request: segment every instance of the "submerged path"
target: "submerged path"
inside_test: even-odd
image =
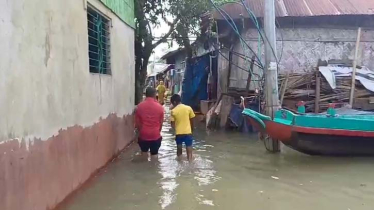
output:
[[[285,148],[281,154],[270,154],[266,152],[262,143],[258,141],[256,136],[249,136],[240,134],[200,132],[196,134],[195,159],[193,163],[185,161],[177,161],[175,153],[176,147],[168,126],[166,123],[163,132],[164,141],[160,151],[159,161],[138,161],[135,154],[139,151],[137,145],[133,145],[114,162],[105,169],[91,182],[89,186],[81,190],[60,209],[63,210],[156,210],[160,209],[173,210],[203,210],[207,209],[224,210],[241,210],[246,209],[275,210],[372,210],[374,206],[374,158],[343,158],[313,157],[304,155]]]

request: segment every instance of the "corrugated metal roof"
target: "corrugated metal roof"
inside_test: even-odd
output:
[[[275,0],[276,14],[277,17],[300,17],[317,16],[340,15],[374,15],[374,0]],[[221,8],[229,14],[232,18],[236,19],[244,17],[249,17],[247,12],[241,4],[242,3],[229,3],[222,6]],[[264,11],[264,0],[245,0],[248,6],[257,17],[263,17]],[[215,11],[213,17],[216,19],[223,19],[223,18],[218,11]]]
[[[167,71],[173,68],[175,66],[172,64],[166,64],[160,63],[156,63],[154,64],[150,64],[149,67],[151,71],[151,73],[150,71],[148,75],[149,77],[151,76],[155,76],[159,74]]]
[[[353,4],[348,0],[330,0],[338,10],[339,11],[344,14],[345,13],[354,13],[358,11],[355,7],[354,4]]]
[[[170,57],[172,57],[179,53],[184,51],[184,48],[178,48],[178,49],[171,51],[168,52],[161,57],[161,60],[164,60]]]

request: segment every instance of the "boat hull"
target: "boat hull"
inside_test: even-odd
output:
[[[262,120],[265,124],[265,128],[257,121],[248,116],[248,119],[253,126],[262,133],[268,135],[273,139],[277,139],[287,146],[295,150],[309,155],[332,156],[374,156],[374,132],[364,132],[350,131],[327,129],[314,129],[289,125],[287,125],[269,120]]]
[[[356,137],[348,136],[311,134],[293,132],[291,140],[285,141],[281,141],[286,145],[291,148],[300,152],[311,155],[334,156],[374,156],[374,137]]]

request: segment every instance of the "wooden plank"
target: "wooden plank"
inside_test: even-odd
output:
[[[317,69],[316,76],[316,89],[315,104],[315,113],[319,113],[319,108],[320,104],[319,106],[320,96],[321,84],[321,80],[320,75],[318,70]]]
[[[211,110],[209,110],[206,116],[206,128],[211,129],[216,129],[217,127],[217,119],[218,117],[215,112],[221,101],[223,97],[224,93],[223,93],[221,94],[220,94],[219,98],[214,105]]]
[[[215,104],[213,108],[213,114],[215,112],[218,106],[222,99],[223,95],[225,95],[225,93],[222,93],[219,98],[217,102]]]
[[[358,28],[357,41],[356,40],[355,56],[353,62],[352,82],[351,87],[351,91],[350,98],[349,102],[352,107],[353,105],[354,95],[355,91],[356,77],[357,61],[359,48],[361,36],[361,28],[362,27]]]
[[[354,101],[354,103],[353,108],[355,109],[359,109],[365,111],[370,111],[374,110],[374,104],[370,103],[370,99],[368,98],[356,98]]]
[[[374,97],[369,97],[369,102],[370,104],[374,104]]]
[[[225,88],[225,92],[227,92],[229,87],[230,87],[230,79],[232,71],[232,61],[233,57],[232,48],[234,47],[231,47],[231,50],[229,52],[229,59],[228,70],[227,79],[226,77],[227,81],[226,81],[227,87]],[[239,79],[238,77],[237,79]]]
[[[227,123],[228,118],[231,110],[232,104],[234,103],[234,99],[230,96],[226,95],[224,95],[221,101],[221,107],[219,117],[220,115],[220,128],[225,128]]]
[[[222,93],[227,93],[228,87],[227,81],[229,65],[230,62],[225,59],[224,56],[227,57],[228,57],[228,51],[224,49],[223,49],[221,53],[224,55],[219,55],[218,60],[218,70],[217,68],[218,73],[217,96],[218,99],[220,97]]]

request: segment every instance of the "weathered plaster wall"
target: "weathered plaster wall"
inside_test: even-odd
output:
[[[106,117],[111,113],[116,113],[121,116],[131,113],[133,108],[133,102],[134,78],[133,74],[134,62],[133,30],[121,21],[102,5],[96,1],[90,2],[112,19],[113,24],[111,38],[112,76],[104,75],[90,74],[88,65],[88,44],[86,14],[83,3],[79,3],[75,0],[60,1],[28,0],[16,0],[0,6],[1,19],[0,46],[1,50],[0,63],[0,117],[0,141],[20,137],[33,136],[45,139],[56,133],[59,129],[74,125],[90,126],[101,117]]]
[[[325,60],[334,59],[353,59],[357,34],[357,28],[345,29],[338,28],[337,29],[331,28],[283,28],[277,31],[277,45],[278,57],[281,58],[280,67],[280,71],[284,72],[288,71],[295,72],[311,71],[315,68],[319,59]],[[374,30],[364,30],[362,36],[359,54],[359,64],[366,66],[374,70]],[[248,74],[240,70],[236,67],[233,67],[233,71],[231,75],[231,82],[230,86],[245,88],[246,80]],[[243,34],[245,38],[253,49],[257,52],[257,31],[254,29],[250,29]],[[243,53],[243,49],[238,42],[235,47],[235,51]],[[240,64],[244,63],[243,59],[236,58],[236,62]],[[261,46],[262,61],[264,60],[263,47]]]
[[[14,0],[0,2],[0,83],[0,209],[11,210],[41,210],[53,207],[86,180],[97,169],[101,167],[114,155],[133,139],[133,125],[131,116],[134,106],[134,30],[98,0],[87,1],[112,20],[111,37],[111,53],[112,75],[89,74],[86,2],[82,0],[67,0],[63,1],[53,0]]]
[[[302,28],[298,29],[283,29],[282,32],[284,39],[283,57],[280,64],[283,71],[302,71],[304,70],[309,71],[316,67],[318,59],[326,60],[335,59],[353,59],[354,55],[357,36],[357,29],[345,29],[313,28]],[[363,30],[359,53],[358,62],[360,65],[364,65],[374,70],[374,30]],[[282,41],[278,45],[278,49],[282,50]],[[281,35],[280,33],[277,40],[281,40]]]

